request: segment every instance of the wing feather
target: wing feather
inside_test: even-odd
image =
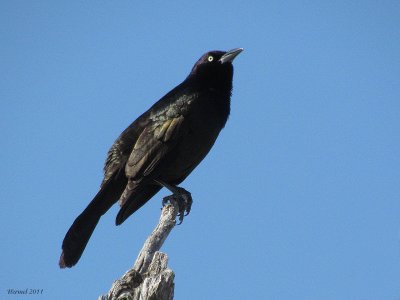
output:
[[[137,140],[127,162],[125,171],[128,178],[133,180],[138,179],[144,176],[150,176],[152,173],[167,154],[173,149],[180,137],[181,137],[186,133],[182,130],[183,126],[184,118],[181,114],[180,116],[159,122],[153,123],[145,128]]]
[[[142,115],[125,129],[113,144],[108,152],[104,168],[104,178],[102,184],[102,186],[112,177],[115,172],[123,171],[132,149],[140,135],[146,127],[150,122],[148,117],[151,113],[147,112]]]

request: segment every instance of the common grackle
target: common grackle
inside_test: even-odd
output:
[[[163,97],[125,129],[117,139],[108,152],[104,170],[104,177],[99,191],[83,212],[77,217],[65,236],[62,245],[62,252],[59,263],[60,268],[73,267],[80,258],[99,220],[118,200],[121,207],[116,218],[116,224],[120,225],[132,214],[142,206],[158,192],[162,187],[168,188],[179,202],[179,218],[182,223],[184,213],[189,213],[192,201],[190,193],[177,185],[181,183],[202,160],[211,149],[228,118],[230,111],[230,102],[232,87],[233,70],[232,61],[244,49],[238,48],[227,52],[219,51],[210,51],[203,55],[195,64],[186,79]]]

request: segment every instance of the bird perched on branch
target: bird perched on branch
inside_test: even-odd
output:
[[[65,236],[62,245],[62,252],[59,263],[60,268],[73,267],[80,258],[99,220],[118,200],[121,207],[116,218],[116,225],[120,225],[159,191],[164,186],[174,194],[163,199],[163,203],[173,198],[179,202],[179,218],[182,223],[184,215],[189,213],[192,202],[191,193],[178,186],[204,158],[212,147],[229,116],[233,73],[232,61],[244,49],[238,48],[227,52],[221,51],[210,51],[203,55],[195,64],[186,79],[164,96],[123,131],[109,150],[104,169],[104,177],[99,191],[83,212],[77,217]]]

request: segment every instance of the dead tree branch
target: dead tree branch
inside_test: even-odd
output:
[[[109,292],[105,295],[99,297],[99,300],[172,300],[174,293],[174,272],[167,267],[168,259],[167,255],[159,251],[164,242],[175,225],[178,212],[178,206],[176,202],[172,200],[170,204],[166,205],[162,210],[161,216],[159,222],[144,244],[137,258],[133,267],[129,270],[119,279],[114,282]]]

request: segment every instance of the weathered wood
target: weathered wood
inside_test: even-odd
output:
[[[163,208],[159,222],[144,244],[137,258],[133,267],[129,270],[119,279],[114,282],[109,292],[105,295],[99,297],[99,300],[172,300],[174,293],[174,272],[167,267],[168,261],[168,256],[159,251],[164,242],[175,225],[178,212],[178,204],[173,200]]]

